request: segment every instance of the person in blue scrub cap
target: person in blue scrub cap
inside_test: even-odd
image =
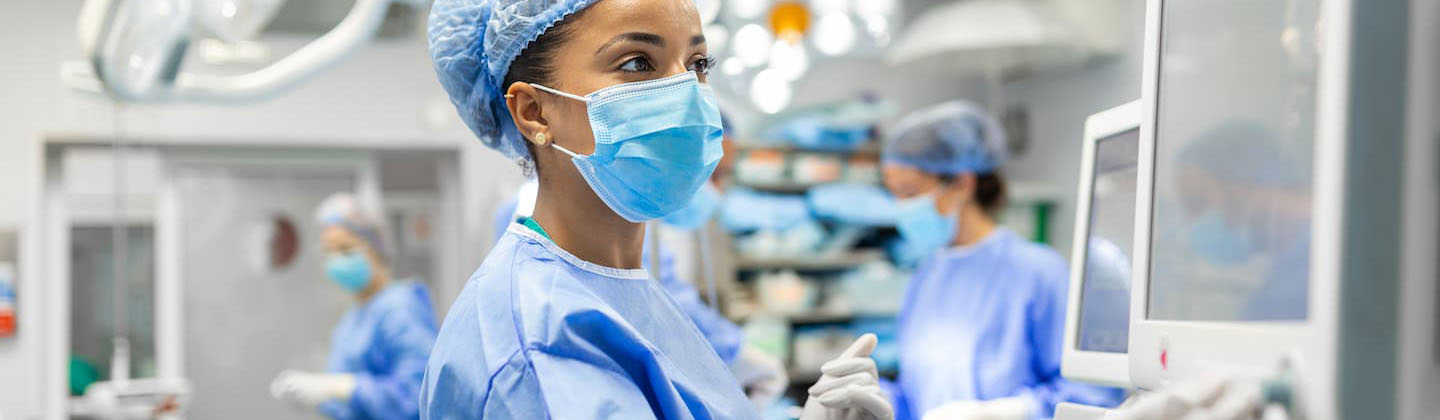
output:
[[[1059,401],[1105,406],[1119,402],[1121,391],[1072,383],[1060,378],[1060,367],[1068,278],[1065,260],[1053,250],[997,226],[996,215],[1004,208],[1006,184],[1000,170],[1007,156],[1004,133],[994,118],[973,104],[956,101],[933,106],[904,117],[882,145],[882,161],[885,187],[897,198],[897,227],[907,245],[925,257],[915,270],[897,320],[897,336],[900,354],[897,382],[884,384],[901,419],[951,420],[958,419],[1022,420],[1050,417]]]
[[[440,0],[433,2],[427,35],[438,79],[462,117],[481,142],[518,162],[540,182],[533,215],[509,226],[457,298],[443,323],[427,366],[419,400],[422,419],[756,419],[758,414],[709,342],[642,264],[645,223],[683,208],[707,180],[723,155],[721,122],[715,96],[705,80],[711,64],[695,4],[687,0]],[[806,405],[804,420],[891,419],[892,412],[879,386],[873,359],[874,335],[866,335],[829,365]]]
[[[1308,312],[1309,251],[1311,246],[1312,170],[1309,160],[1313,146],[1307,141],[1283,141],[1276,131],[1256,121],[1237,119],[1225,121],[1201,132],[1187,143],[1176,157],[1174,185],[1183,214],[1185,251],[1178,253],[1188,260],[1208,265],[1215,271],[1235,270],[1236,275],[1249,277],[1248,268],[1258,261],[1264,274],[1256,289],[1250,290],[1241,310],[1231,315],[1245,320],[1286,321],[1304,320]],[[1198,288],[1212,281],[1202,275],[1179,273],[1177,284]]]
[[[392,280],[387,265],[387,253],[380,235],[379,219],[368,213],[349,193],[338,193],[326,199],[316,211],[316,220],[322,226],[326,276],[339,287],[355,296],[356,304],[345,312],[333,331],[326,373],[284,371],[272,382],[271,391],[277,398],[305,408],[313,408],[333,420],[403,420],[420,418],[418,397],[425,365],[437,333],[434,310],[426,287],[418,282]]]

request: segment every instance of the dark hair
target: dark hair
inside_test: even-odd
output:
[[[976,187],[974,199],[981,207],[984,211],[992,217],[998,216],[1006,204],[1007,200],[1007,186],[1003,176],[997,171],[988,173],[977,175],[976,180]]]
[[[517,82],[538,83],[549,85],[553,85],[555,68],[553,62],[555,50],[569,39],[570,31],[567,25],[584,13],[584,9],[562,19],[539,35],[535,40],[529,43],[511,63],[501,84],[501,93],[508,92],[511,85]],[[534,144],[528,140],[524,143],[538,171],[538,160],[533,159],[535,155]]]
[[[973,199],[985,213],[993,218],[999,215],[1007,203],[1007,185],[1003,177],[998,170],[982,174],[975,174],[976,182]],[[941,182],[948,184],[953,182],[961,176],[957,175],[946,175],[940,177]]]

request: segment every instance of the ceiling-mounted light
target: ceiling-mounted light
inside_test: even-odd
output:
[[[868,17],[872,16],[888,18],[893,16],[897,10],[897,0],[853,0],[852,9],[858,15]]]
[[[767,69],[757,73],[750,87],[751,102],[761,111],[772,114],[780,111],[787,107],[791,98],[792,92],[788,81],[774,69]]]
[[[81,43],[88,48],[94,48],[99,51],[86,51],[86,55],[98,55],[110,58],[97,67],[106,76],[112,88],[125,94],[148,91],[157,87],[173,83],[176,71],[184,54],[182,48],[177,48],[187,39],[191,16],[191,2],[179,0],[136,0],[122,3],[115,6],[110,33],[103,41]],[[100,31],[81,29],[80,34],[94,36]]]
[[[734,56],[738,57],[747,66],[753,67],[764,65],[769,58],[771,46],[774,40],[770,33],[763,27],[757,24],[748,24],[737,30],[733,40],[733,46]]]
[[[76,29],[86,62],[66,62],[61,65],[62,82],[77,89],[105,93],[121,101],[142,102],[212,101],[235,102],[268,98],[325,69],[368,43],[379,30],[392,5],[403,3],[418,7],[425,0],[356,0],[341,22],[324,35],[260,69],[240,74],[187,72],[181,68],[192,39],[216,38],[237,40],[254,36],[273,16],[284,0],[86,0],[82,6]]]
[[[811,41],[817,50],[824,54],[834,56],[843,55],[852,49],[856,40],[856,30],[849,16],[843,13],[829,13],[821,17],[817,23]]]
[[[888,42],[891,36],[888,18],[876,16],[864,16],[862,18],[866,31],[872,38],[876,39],[878,45],[884,46]]]
[[[849,9],[848,0],[810,0],[809,3],[814,13],[821,16],[833,13],[848,13]]]
[[[769,67],[788,81],[794,81],[803,76],[808,69],[808,56],[803,43],[783,40],[777,40],[770,50]]]
[[[727,57],[721,64],[721,71],[725,74],[731,76],[735,76],[743,73],[746,67],[744,63],[737,57]]]
[[[195,21],[204,34],[229,42],[234,42],[253,38],[274,16],[286,0],[209,0],[194,2]]]
[[[810,11],[805,4],[797,1],[786,1],[776,4],[771,8],[769,18],[770,27],[776,38],[793,41],[799,41],[807,34],[810,24]]]
[[[1049,66],[1079,60],[1085,52],[1085,36],[1048,3],[1012,0],[971,0],[932,7],[908,24],[894,47],[887,50],[887,59],[892,64],[901,64],[929,57],[946,57],[943,61],[961,67],[986,72],[1018,66]]]

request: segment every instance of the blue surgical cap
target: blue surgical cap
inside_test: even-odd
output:
[[[383,226],[380,218],[373,212],[360,203],[359,199],[352,194],[345,192],[338,192],[326,198],[315,211],[315,220],[321,227],[336,226],[341,227],[358,236],[368,243],[382,259],[389,260],[389,255],[382,237]]]
[[[428,21],[428,40],[431,56],[439,80],[462,119],[483,144],[504,154],[510,158],[528,162],[532,159],[510,117],[503,96],[502,84],[510,66],[523,49],[547,30],[566,17],[592,4],[594,0],[435,0]]]
[[[989,173],[999,168],[1006,159],[1006,140],[1003,130],[994,117],[974,104],[961,101],[953,101],[936,105],[914,112],[901,120],[887,138],[883,148],[883,163],[915,168],[928,173],[943,175],[951,175],[963,173]]]

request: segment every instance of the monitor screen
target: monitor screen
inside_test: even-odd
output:
[[[1139,132],[1137,128],[1101,139],[1096,143],[1093,179],[1090,194],[1091,198],[1081,290],[1077,347],[1082,351],[1126,353],[1128,344],[1132,243],[1134,230]]]
[[[1155,118],[1155,143],[1149,284],[1146,319],[1184,321],[1302,321],[1308,314],[1312,171],[1318,55],[1317,34],[1319,0],[1170,0],[1163,2]]]

